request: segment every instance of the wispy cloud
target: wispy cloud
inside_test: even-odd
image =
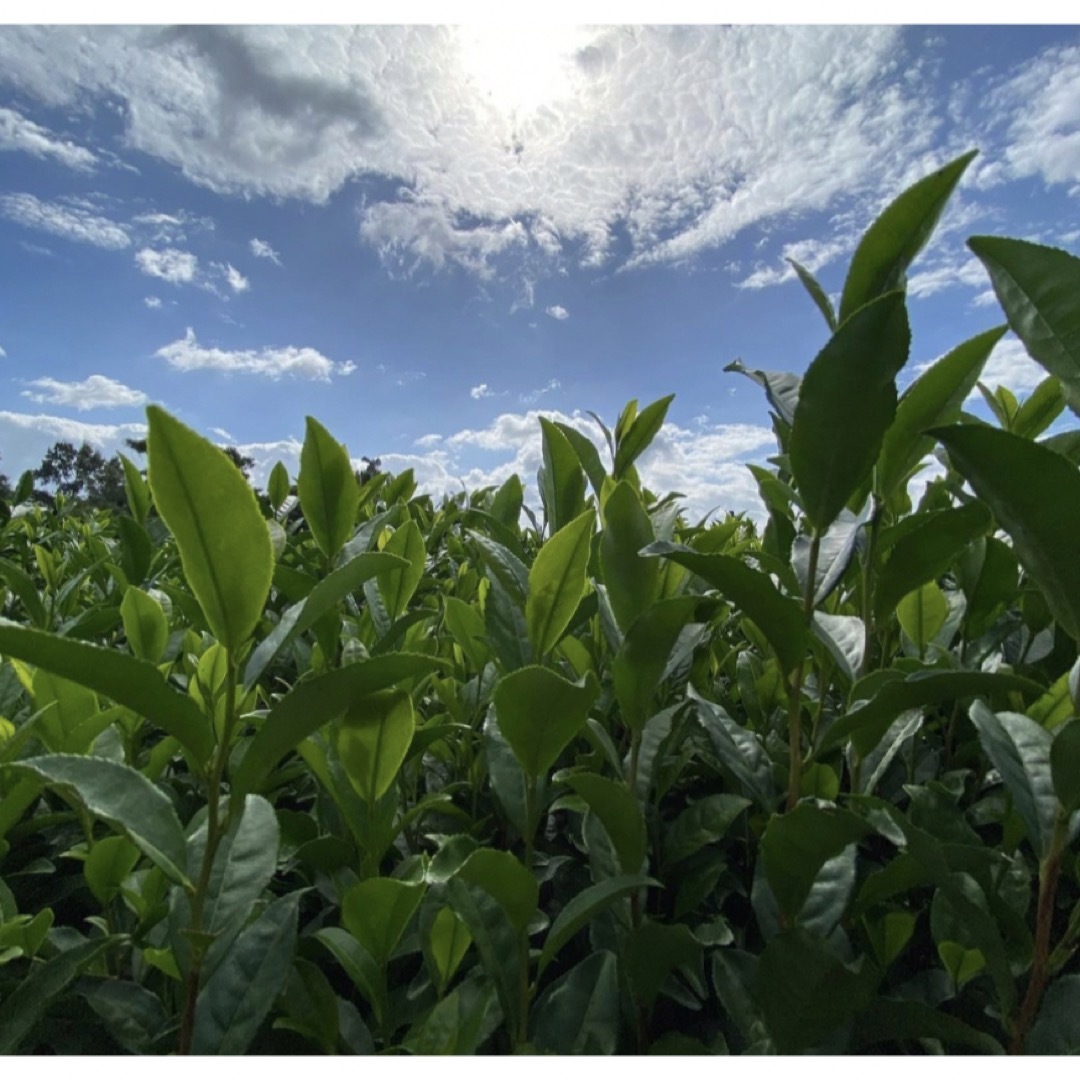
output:
[[[542,397],[561,388],[561,384],[558,379],[553,378],[541,388],[520,394],[518,399],[525,404],[533,404]]]
[[[472,399],[479,400],[495,396],[486,383],[482,383],[471,388],[469,392]]]
[[[230,264],[226,264],[224,271],[227,283],[234,293],[238,293],[246,291],[250,288],[250,281]]]
[[[188,284],[195,281],[198,270],[198,258],[192,253],[173,248],[158,249],[144,248],[135,253],[135,262],[143,273],[163,280],[172,284]]]
[[[92,151],[72,141],[59,136],[11,109],[0,106],[0,150],[21,151],[38,158],[54,160],[74,170],[84,172],[92,171],[98,165],[98,158]]]
[[[158,296],[151,295],[144,298],[144,303],[147,308],[154,309],[160,309],[162,306],[162,301]]]
[[[81,412],[98,408],[137,407],[145,404],[148,399],[145,394],[122,383],[101,375],[93,375],[81,381],[66,382],[49,377],[44,377],[28,381],[26,385],[34,389],[22,391],[22,396],[34,402],[72,407]]]
[[[554,305],[546,308],[546,314],[557,321],[563,321],[569,318],[569,313],[566,308],[560,305]]]
[[[273,249],[271,245],[267,242],[257,238],[250,239],[250,249],[253,255],[259,258],[264,258],[269,260],[280,266],[282,265],[279,253]]]
[[[329,381],[333,374],[342,374],[342,367],[313,348],[289,346],[256,350],[228,350],[200,345],[193,330],[188,327],[185,337],[160,348],[155,354],[177,370],[186,371],[209,369],[230,373],[259,375],[275,380],[288,376],[319,381]]]
[[[0,194],[0,214],[25,227],[47,232],[71,241],[89,244],[106,249],[117,250],[129,247],[131,240],[125,227],[78,205],[43,201],[28,193]]]
[[[0,358],[6,358],[7,354],[3,347],[1,345],[0,347]]]
[[[142,212],[131,219],[133,225],[138,226],[148,240],[156,244],[176,245],[185,241],[190,232],[212,232],[215,227],[214,221],[209,218],[180,210],[172,214],[155,211]]]

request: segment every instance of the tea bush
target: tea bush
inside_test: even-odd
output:
[[[1080,1051],[1080,892],[1076,840],[1080,824],[1080,560],[1080,431],[1043,435],[1065,408],[1080,412],[1080,259],[1059,250],[1004,237],[972,237],[1010,326],[1048,375],[1025,403],[977,381],[1004,324],[956,346],[898,396],[895,382],[910,353],[904,278],[970,160],[970,153],[904,191],[868,230],[853,257],[837,310],[807,270],[795,267],[832,334],[802,376],[730,366],[764,388],[779,444],[770,468],[752,466],[769,518],[760,535],[745,517],[689,523],[676,501],[643,488],[634,464],[661,427],[671,399],[626,407],[600,449],[573,428],[543,419],[542,523],[524,506],[521,480],[434,503],[406,473],[356,475],[343,445],[309,418],[298,477],[277,466],[261,499],[226,455],[156,406],[148,409],[148,474],[123,460],[129,514],[13,495],[0,519],[0,1049],[8,1053],[1056,1053]],[[913,506],[910,481],[933,452],[941,468]],[[976,386],[988,397],[995,425],[963,412]]]

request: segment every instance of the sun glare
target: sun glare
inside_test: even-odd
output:
[[[499,110],[518,116],[532,112],[566,95],[572,88],[573,52],[583,44],[583,28],[570,26],[486,26],[460,26],[458,36],[462,72],[480,94]]]

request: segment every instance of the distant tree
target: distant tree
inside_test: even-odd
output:
[[[227,446],[223,448],[225,453],[243,474],[246,479],[250,479],[250,472],[256,463],[254,458],[241,453],[237,447],[233,446]]]
[[[126,506],[123,469],[117,457],[107,460],[99,452],[84,442],[78,450],[70,442],[60,441],[48,449],[40,465],[34,472],[35,478],[56,491],[100,509],[123,510]]]
[[[132,450],[141,454],[145,454],[147,449],[147,439],[125,439],[126,445]]]
[[[363,469],[355,472],[358,483],[362,485],[368,482],[381,472],[381,458],[371,459],[365,456],[360,459],[365,463]]]
[[[11,485],[8,478],[5,474],[0,473],[0,500],[7,502],[11,500],[14,494],[14,490]]]

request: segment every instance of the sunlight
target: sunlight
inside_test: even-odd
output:
[[[572,54],[585,43],[587,32],[582,27],[552,25],[531,26],[485,25],[458,27],[460,58],[463,73],[479,93],[500,111],[516,115],[527,114],[566,95],[572,87]]]

